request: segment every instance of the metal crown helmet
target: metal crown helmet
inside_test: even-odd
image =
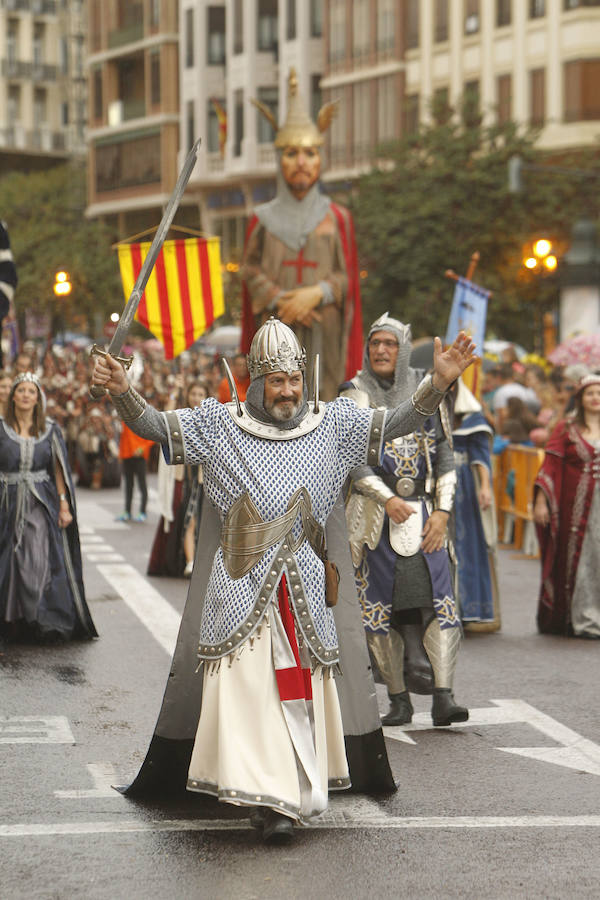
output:
[[[276,372],[284,372],[289,375],[298,370],[304,371],[306,367],[306,354],[292,329],[274,317],[270,317],[258,330],[253,339],[247,359],[247,363],[251,381],[261,376]]]
[[[284,122],[279,128],[271,110],[260,101],[254,99],[250,100],[259,110],[271,125],[276,133],[275,140],[275,147],[281,149],[288,146],[307,147],[319,147],[324,143],[323,133],[329,126],[336,111],[337,101],[326,103],[318,112],[316,125],[309,116],[303,99],[298,90],[298,79],[295,68],[291,67],[288,78],[287,114]]]

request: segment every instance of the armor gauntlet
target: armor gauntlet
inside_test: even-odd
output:
[[[450,513],[454,503],[457,481],[456,470],[451,470],[438,477],[436,481],[435,500],[435,509],[445,512]]]
[[[167,441],[167,429],[164,415],[149,404],[131,385],[126,392],[120,395],[110,395],[116,410],[122,420],[139,436],[156,442],[163,443]]]
[[[353,488],[359,493],[374,500],[384,507],[388,500],[397,495],[377,476],[368,472],[368,468],[364,467],[365,474],[360,477],[353,477]]]
[[[445,391],[440,391],[433,386],[432,375],[428,373],[421,382],[412,397],[412,402],[415,409],[418,413],[427,416],[433,415],[436,411],[445,395]]]

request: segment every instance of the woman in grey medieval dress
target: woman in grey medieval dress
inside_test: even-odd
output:
[[[97,635],[84,595],[74,490],[62,435],[57,425],[45,416],[45,398],[37,377],[28,371],[17,376],[11,388],[4,417],[0,423],[0,632],[9,639],[64,640],[76,637],[89,638]]]

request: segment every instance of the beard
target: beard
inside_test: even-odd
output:
[[[270,405],[265,404],[265,408],[270,415],[277,421],[281,422],[290,420],[299,412],[302,403],[301,399],[295,402],[288,400],[274,400]]]

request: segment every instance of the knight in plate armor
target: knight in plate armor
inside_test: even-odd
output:
[[[248,359],[251,382],[243,405],[237,397],[227,405],[208,397],[197,408],[158,412],[129,386],[124,370],[112,357],[97,359],[91,383],[106,386],[121,417],[140,435],[160,442],[168,464],[203,464],[205,494],[219,514],[218,526],[200,531],[199,547],[177,646],[194,641],[203,672],[201,705],[193,729],[193,744],[186,783],[188,791],[212,795],[225,802],[252,808],[265,841],[289,838],[293,821],[303,822],[326,809],[328,790],[346,790],[355,776],[346,745],[336,682],[349,677],[333,678],[345,647],[339,645],[336,622],[325,593],[325,526],[349,471],[360,465],[376,465],[383,441],[416,430],[437,408],[448,386],[472,360],[473,344],[462,334],[445,354],[439,346],[434,370],[396,410],[359,409],[349,398],[319,402],[318,384],[309,402],[305,382],[305,353],[291,329],[272,317],[255,335]],[[185,680],[194,666],[188,657],[182,674],[178,648],[153,743],[156,752],[134,785],[158,767],[157,757],[173,751],[175,740],[189,732],[192,723],[172,729],[173,720],[186,717],[185,707],[198,704],[199,685]],[[388,765],[378,718],[362,765],[374,772]],[[341,614],[357,608],[342,595]],[[336,551],[328,543],[327,554],[336,561]],[[218,534],[218,546],[211,546],[212,534]]]
[[[414,714],[409,692],[433,694],[432,713],[434,726],[468,720],[468,709],[457,705],[451,689],[462,628],[455,601],[446,536],[447,524],[455,493],[456,477],[447,409],[444,402],[411,433],[385,440],[377,463],[359,466],[352,473],[346,508],[350,544],[356,572],[356,581],[369,649],[388,690],[391,708],[382,721],[384,725],[408,724]],[[352,398],[360,408],[393,409],[411,396],[423,373],[410,367],[411,328],[385,313],[370,326],[362,370],[341,389],[342,396]]]

